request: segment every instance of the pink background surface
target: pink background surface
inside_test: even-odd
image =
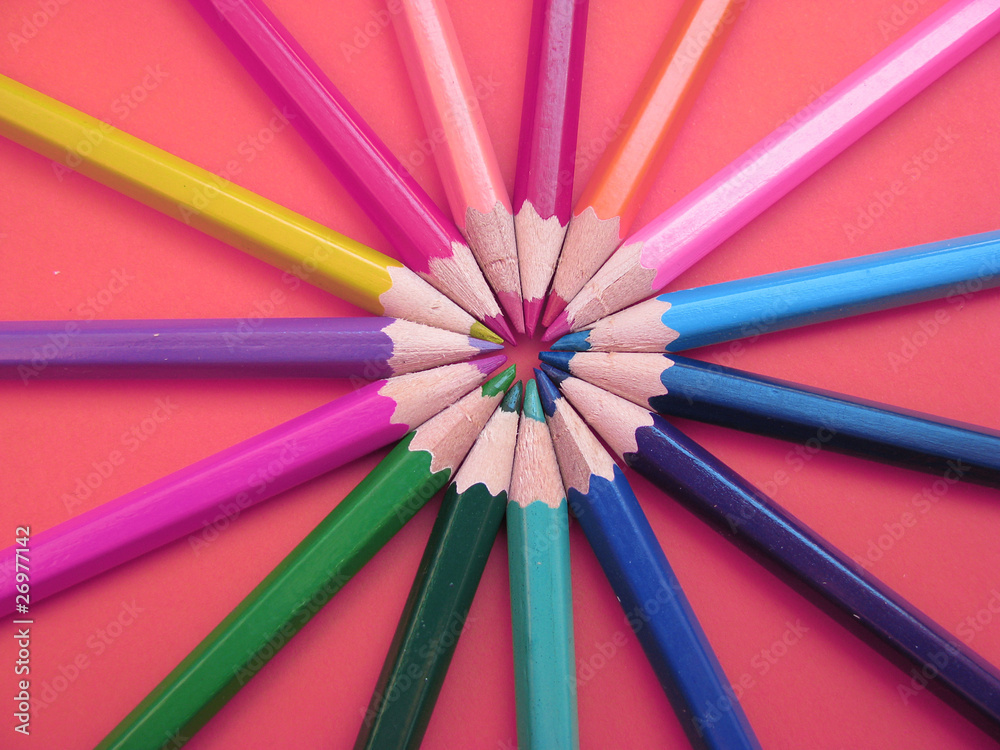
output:
[[[1,72],[387,252],[387,244],[291,128],[271,132],[272,105],[185,2],[11,1],[0,19]],[[185,539],[33,607],[31,675],[36,700],[29,739],[13,732],[14,624],[0,622],[0,748],[92,748],[375,464],[381,454],[368,457],[245,513],[198,548]],[[668,498],[637,477],[634,487],[765,748],[974,748],[992,746],[989,738],[926,689],[902,699],[909,676]],[[271,291],[283,288],[278,271],[76,174],[58,174],[48,160],[0,139],[0,318],[39,319],[357,315],[359,311],[313,288],[301,288],[268,310]],[[1000,197],[1000,41],[992,41],[672,285],[675,289],[996,229]],[[16,525],[30,525],[35,533],[343,394],[348,383],[318,381],[163,381],[0,383],[0,546],[12,544]],[[935,477],[823,452],[800,461],[790,444],[684,422],[693,436],[994,663],[1000,664],[999,510],[996,491],[958,484],[927,507],[914,501]],[[635,226],[642,225],[942,4],[870,0],[812,5],[753,0],[740,18]],[[695,353],[716,362],[1000,428],[1000,292],[990,291],[770,336]],[[351,747],[439,502],[436,498],[188,745],[193,749]],[[581,740],[584,748],[686,747],[684,736],[578,526],[572,538]],[[425,136],[392,30],[374,0],[310,3],[275,0],[272,8],[442,206],[445,197],[432,163],[419,149]],[[511,748],[516,746],[505,540],[500,534],[426,737],[425,748]],[[680,3],[593,0],[589,27],[576,193],[588,177]],[[456,25],[509,188],[513,182],[530,3],[452,2]],[[71,495],[116,450],[124,460],[87,495]],[[528,367],[538,346],[526,343],[514,356]],[[908,511],[917,521],[901,533],[895,526]],[[884,211],[877,204],[896,183],[896,196]]]

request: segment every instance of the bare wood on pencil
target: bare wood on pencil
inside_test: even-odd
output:
[[[582,380],[572,377],[566,379],[560,384],[560,388],[587,422],[602,424],[602,436],[611,448],[621,457],[629,453],[637,453],[636,433],[638,427],[653,426],[653,416],[649,411]],[[619,415],[628,415],[621,418],[613,418]]]
[[[535,501],[543,502],[551,508],[558,508],[565,496],[561,481],[553,445],[545,424],[522,414],[508,500],[523,508]]]
[[[518,413],[497,409],[486,426],[463,463],[454,481],[455,490],[461,495],[475,484],[483,484],[492,496],[508,491],[513,467],[511,460],[501,461],[496,457],[513,457],[517,434]]]
[[[590,481],[593,476],[599,476],[610,481],[614,480],[615,462],[607,451],[601,446],[593,433],[574,412],[560,409],[546,420],[555,445],[561,474],[567,491],[572,488],[586,495],[590,490]]]
[[[515,217],[515,227],[520,267],[522,292],[524,299],[539,299],[545,296],[553,267],[559,255],[565,231],[565,227],[560,224],[558,216],[554,215],[543,220],[530,201],[525,201]]]
[[[593,353],[587,352],[574,355],[572,362],[572,373],[575,378],[579,378],[610,392],[622,395],[640,406],[648,407],[647,399],[668,393],[661,379],[661,373],[673,365],[673,361],[660,354],[650,353]]]
[[[645,268],[640,262],[643,243],[639,242],[623,246],[612,256],[591,280],[586,283],[578,295],[568,304],[564,314],[572,320],[596,321],[620,309],[616,301],[625,297],[641,299],[652,294],[651,285],[656,274],[654,269]]]
[[[465,233],[485,274],[516,330],[524,332],[523,312],[521,306],[521,285],[515,236],[515,225],[509,209],[498,200],[489,213],[484,213],[472,206],[467,209],[465,217]]]

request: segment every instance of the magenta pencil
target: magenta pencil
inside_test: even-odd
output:
[[[366,122],[262,1],[256,0],[191,0],[194,6],[274,102],[293,113],[292,123],[385,235],[406,265],[508,341],[514,338],[465,239]]]
[[[232,518],[249,507],[399,439],[482,382],[507,359],[501,355],[469,363],[455,364],[376,382],[231,447],[38,534],[32,540],[31,597],[36,602],[177,539]],[[0,552],[0,618],[13,612],[15,589],[14,565],[15,546]]]
[[[792,122],[781,126],[672,207],[629,236],[552,323],[544,337],[545,341],[581,329],[597,320],[656,293],[701,258],[710,252],[1000,31],[1000,4],[995,0],[952,0],[820,97]]]
[[[503,346],[441,329],[387,317],[318,318],[51,321],[22,321],[0,322],[0,379],[20,379],[25,385],[36,379],[107,377],[307,377],[381,379],[462,361],[486,352],[494,352]]]
[[[532,15],[513,201],[515,228],[527,332],[533,335],[539,319],[571,214],[574,170],[581,92],[588,0],[535,0]]]

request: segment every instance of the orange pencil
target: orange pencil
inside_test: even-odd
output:
[[[621,136],[604,154],[576,204],[571,217],[542,323],[547,327],[618,246],[627,234],[655,179],[661,165],[723,44],[724,39],[747,0],[687,0],[680,10],[623,118]]]
[[[455,223],[464,236],[509,319],[519,333],[524,333],[521,287],[511,203],[450,16],[442,0],[402,0],[399,13],[394,15],[396,32],[427,133],[437,144],[434,154]]]

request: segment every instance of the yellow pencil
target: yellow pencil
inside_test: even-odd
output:
[[[333,231],[309,219],[0,74],[0,134],[20,144],[277,267],[289,274],[322,288],[377,315],[401,318],[498,342],[499,338],[441,293],[396,260]]]

